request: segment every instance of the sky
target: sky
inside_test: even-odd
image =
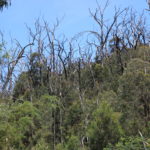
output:
[[[82,31],[93,29],[95,25],[94,22],[91,17],[89,11],[89,9],[93,10],[97,7],[96,0],[16,0],[12,0],[12,5],[0,12],[0,30],[4,33],[5,37],[6,40],[10,38],[13,38],[18,40],[23,43],[27,41],[28,33],[26,28],[26,24],[27,25],[32,28],[33,28],[34,23],[37,18],[43,18],[52,26],[55,22],[57,17],[61,22],[59,28],[59,30],[60,34],[64,34],[69,38]],[[110,2],[108,12],[108,19],[112,14],[114,10],[114,6],[117,6],[119,8],[132,7],[138,11],[136,12],[140,12],[143,10],[148,7],[146,3],[146,0],[110,0]],[[100,5],[104,5],[105,1],[106,0],[97,0],[98,1]]]

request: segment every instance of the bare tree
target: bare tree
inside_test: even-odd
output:
[[[8,94],[8,90],[11,91],[13,87],[12,85],[13,79],[14,73],[15,75],[15,70],[18,66],[21,60],[24,56],[25,50],[31,45],[33,45],[33,43],[29,43],[23,47],[21,45],[18,41],[17,43],[17,47],[13,50],[9,51],[6,51],[5,43],[3,39],[3,34],[1,33],[2,38],[0,39],[2,39],[1,44],[2,42],[2,48],[1,46],[2,52],[4,52],[1,56],[1,61],[0,65],[1,71],[1,79],[0,84],[1,82],[1,92],[3,96]]]
[[[96,45],[95,46],[97,50],[96,54],[96,58],[99,62],[101,60],[107,55],[108,51],[108,45],[109,41],[111,38],[111,32],[113,31],[113,27],[114,27],[116,22],[118,21],[120,16],[126,9],[126,8],[122,10],[118,9],[115,9],[115,14],[114,12],[113,18],[111,22],[112,23],[108,23],[106,20],[105,15],[104,17],[107,8],[108,8],[109,1],[107,1],[103,9],[97,2],[98,7],[94,13],[90,11],[90,13],[92,17],[97,24],[99,28],[98,27],[98,32],[96,31],[88,31],[93,35],[94,35],[96,39],[99,42],[94,42],[90,44]]]

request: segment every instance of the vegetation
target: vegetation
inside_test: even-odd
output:
[[[94,13],[90,12],[94,20],[99,28],[99,32],[93,31],[88,31],[78,35],[71,40],[65,38],[57,37],[56,32],[60,22],[58,20],[52,29],[45,20],[41,26],[39,19],[35,24],[35,29],[28,28],[30,36],[30,43],[24,46],[17,42],[17,48],[9,50],[6,49],[6,43],[1,34],[0,55],[0,144],[0,150],[95,150],[146,150],[150,149],[150,58],[149,35],[143,14],[138,16],[131,9],[116,10],[113,17],[109,23],[103,19],[107,7],[107,3],[105,9],[98,8]],[[78,40],[84,37],[86,40],[85,46],[79,45]]]
[[[2,8],[5,7],[9,5],[10,4],[10,0],[0,0],[0,9],[4,9]]]

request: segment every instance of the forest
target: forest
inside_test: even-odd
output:
[[[59,37],[57,32],[62,22],[57,18],[52,27],[47,21],[38,19],[35,21],[34,28],[27,26],[27,30],[29,37],[27,44],[23,45],[17,40],[13,43],[15,47],[7,49],[7,41],[5,41],[4,34],[0,31],[0,150],[150,150],[150,33],[148,21],[145,16],[148,11],[139,14],[133,8],[115,9],[109,21],[105,15],[109,4],[107,0],[103,8],[98,2],[95,11],[89,10],[90,15],[97,28],[90,31],[85,29],[85,31],[76,34],[73,38],[69,39],[64,35]],[[0,14],[5,9],[11,7],[10,2],[5,0],[0,0]]]

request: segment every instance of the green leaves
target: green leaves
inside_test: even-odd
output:
[[[80,146],[80,141],[78,137],[77,136],[73,136],[73,134],[69,139],[67,143],[67,147],[66,145],[67,149],[68,150],[79,150]]]
[[[91,66],[80,68],[80,96],[79,93],[79,86],[78,75],[75,71],[70,79],[66,80],[61,75],[55,74],[51,74],[52,78],[51,82],[47,83],[46,70],[41,70],[43,74],[41,79],[43,79],[42,84],[36,84],[33,86],[33,81],[40,81],[40,67],[38,60],[39,55],[34,52],[31,58],[33,64],[31,65],[33,76],[29,76],[30,72],[22,72],[16,83],[13,93],[14,102],[8,104],[1,100],[0,111],[0,149],[8,149],[12,148],[18,150],[76,150],[142,150],[145,142],[148,149],[149,147],[150,117],[150,87],[149,62],[147,57],[138,57],[144,54],[140,49],[135,56],[133,51],[129,54],[134,58],[128,58],[126,61],[126,67],[123,74],[117,74],[118,70],[115,58],[115,55],[106,60],[104,64],[92,63]],[[55,91],[52,96],[50,93],[49,88],[53,88]],[[145,138],[140,138],[138,132],[140,130]],[[5,60],[9,59],[9,55],[5,55]],[[124,54],[123,52],[121,57],[126,58]],[[55,89],[52,85],[55,84]],[[32,81],[30,77],[34,78]]]
[[[117,142],[121,136],[122,135],[122,131],[121,127],[119,123],[119,119],[118,117],[113,111],[109,104],[104,101],[100,104],[100,105],[93,113],[93,118],[89,126],[88,131],[87,133],[90,141],[90,149],[93,150],[100,150],[104,148],[108,143],[112,143],[113,144]]]
[[[130,72],[128,73],[124,73],[124,74],[120,79],[119,83],[118,96],[118,107],[121,112],[123,112],[122,120],[124,123],[124,127],[128,133],[129,131],[131,135],[135,134],[136,135],[139,128],[142,132],[146,132],[145,133],[147,132],[142,130],[146,128],[143,128],[143,124],[146,127],[148,123],[149,119],[148,120],[150,114],[149,110],[150,106],[149,97],[150,99],[150,76],[145,74],[141,72]]]
[[[39,128],[36,123],[40,118],[39,119],[39,114],[36,108],[29,102],[25,102],[22,104],[14,104],[8,108],[7,105],[1,105],[0,114],[0,120],[1,118],[0,127],[0,145],[4,145],[4,147],[6,146],[18,149],[24,149],[33,144],[33,140],[36,136],[35,135],[35,131]]]
[[[105,150],[148,150],[150,147],[150,145],[148,139],[142,139],[141,137],[135,136],[137,137],[131,137],[121,138],[119,142],[114,146],[111,145],[104,149]]]

